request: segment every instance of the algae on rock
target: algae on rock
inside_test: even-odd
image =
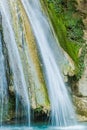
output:
[[[59,42],[61,46],[64,50],[72,59],[74,63],[75,67],[74,73],[76,76],[78,80],[81,76],[83,72],[84,67],[81,65],[85,62],[82,60],[81,61],[81,56],[80,58],[82,52],[80,53],[79,53],[81,49],[82,47],[83,49],[83,44],[81,43],[84,43],[83,36],[84,32],[83,31],[84,27],[81,16],[80,17],[78,10],[77,12],[76,4],[76,0],[75,0],[71,2],[70,0],[68,1],[52,1],[54,0],[49,1],[45,0],[46,1],[41,0],[42,6],[44,6],[44,8],[48,14],[49,17],[52,23],[52,25],[56,34],[56,35],[58,38]]]

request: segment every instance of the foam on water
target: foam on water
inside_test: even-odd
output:
[[[12,126],[14,127],[7,126],[9,127],[4,127],[0,128],[0,130],[87,130],[87,126],[79,125],[75,126],[63,127],[51,127],[43,126],[45,127],[41,126],[43,127],[36,126],[38,127],[21,127],[23,126],[16,127]]]
[[[33,130],[33,128],[31,127],[1,127],[0,130]]]
[[[48,129],[53,130],[87,130],[87,127],[82,125],[75,125],[77,126],[73,126],[63,127],[51,127]]]

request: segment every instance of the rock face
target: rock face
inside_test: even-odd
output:
[[[12,22],[13,27],[17,44],[19,51],[22,63],[24,71],[25,77],[29,92],[31,103],[32,108],[36,109],[37,108],[41,106],[42,107],[43,105],[43,109],[48,109],[49,107],[49,101],[48,96],[44,79],[41,66],[41,63],[39,59],[39,55],[37,51],[37,48],[35,44],[35,40],[33,35],[32,32],[29,21],[28,20],[27,16],[23,7],[20,0],[16,0],[15,2],[11,0],[9,0],[9,5],[11,14]]]
[[[87,97],[79,97],[73,96],[73,101],[76,107],[76,111],[78,115],[77,114],[77,119],[80,121],[87,121]]]
[[[78,85],[78,91],[80,94],[81,95],[84,97],[85,96],[87,96],[87,54],[85,57],[84,63],[85,61],[84,65],[85,63],[85,69],[81,79],[79,80]]]
[[[73,97],[76,108],[77,113],[79,114],[78,119],[81,121],[87,121],[87,8],[86,10],[87,6],[87,0],[77,0],[78,4],[78,7],[77,7],[81,14],[82,14],[83,20],[85,27],[84,34],[84,38],[86,42],[85,45],[86,54],[84,59],[84,63],[85,67],[84,66],[84,71],[80,80],[78,81],[77,86],[77,91],[76,95],[78,95]]]
[[[78,91],[83,97],[86,96],[87,96],[87,55],[86,53],[84,60],[84,62],[85,68],[82,76],[78,83]],[[84,35],[84,39],[86,42],[86,43],[85,47],[86,45],[85,49],[87,54],[87,11],[86,6],[87,8],[87,1],[85,0],[84,1],[82,0],[83,1],[78,0],[78,9],[84,14],[85,18],[83,20],[85,26]]]
[[[78,5],[78,9],[83,13],[87,13],[87,0],[77,0]]]
[[[36,42],[31,29],[30,24],[28,20],[27,16],[24,9],[23,8],[20,0],[16,0],[16,1],[9,0],[8,3],[9,3],[9,7],[11,15],[11,23],[13,27],[14,32],[17,45],[19,51],[22,64],[25,78],[28,89],[31,106],[32,109],[36,111],[42,111],[42,113],[48,113],[46,112],[50,110],[50,105],[48,96],[48,92],[47,91],[45,82],[42,70],[42,64],[39,57],[38,50],[36,46]],[[3,31],[3,45],[4,54],[6,58],[6,64],[8,69],[7,70],[8,85],[9,91],[9,115],[7,120],[9,120],[13,118],[15,118],[15,95],[13,84],[13,76],[11,72],[11,70],[9,64],[7,53],[8,53],[6,50],[6,43],[9,42],[8,40],[6,41],[4,33],[5,30],[6,37],[10,40],[7,34],[8,34],[8,32],[5,28],[4,17],[2,13],[2,21],[3,19],[2,25],[0,21],[0,26]],[[1,27],[2,26],[3,24],[3,27]]]

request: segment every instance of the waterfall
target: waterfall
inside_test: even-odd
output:
[[[2,48],[2,44],[1,33],[0,34],[0,125],[2,125],[4,115],[5,117],[6,115],[6,114],[8,111],[8,94],[7,81],[6,77],[5,64],[3,52]]]
[[[22,65],[19,53],[17,46],[16,40],[15,39],[14,32],[12,27],[11,20],[9,5],[8,0],[0,0],[1,12],[2,14],[2,18],[3,22],[2,20],[4,34],[4,38],[8,52],[10,65],[13,75],[13,82],[16,95],[16,118],[18,118],[19,110],[18,111],[19,107],[19,104],[20,99],[23,107],[23,109],[26,117],[26,121],[28,122],[28,125],[30,125],[30,104],[29,99],[28,92],[25,79]],[[1,74],[1,70],[3,65],[1,67],[1,63],[0,66],[0,72]],[[0,53],[1,51],[1,44],[0,46]],[[1,56],[1,52],[0,54]],[[1,76],[0,78],[2,78]],[[1,79],[0,81],[1,83]]]
[[[56,48],[56,44],[57,44],[55,39],[50,29],[49,23],[48,22],[46,16],[42,13],[40,4],[39,0],[21,0],[21,1],[23,5],[30,22],[35,36],[37,42],[37,46],[39,49],[43,64],[44,75],[46,82],[49,95],[51,106],[51,117],[52,125],[57,126],[66,126],[71,125],[75,123],[75,117],[73,108],[72,104],[70,100],[70,98],[63,80],[61,75],[59,69],[54,52]],[[59,57],[61,54],[58,52],[57,52]]]

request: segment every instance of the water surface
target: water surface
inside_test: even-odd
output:
[[[44,125],[40,124],[36,125],[38,126],[34,125],[32,126],[34,127],[22,126],[4,126],[0,128],[0,130],[87,130],[87,123],[83,124],[85,123],[81,124],[79,124],[74,126],[64,127],[54,127],[43,124]]]

